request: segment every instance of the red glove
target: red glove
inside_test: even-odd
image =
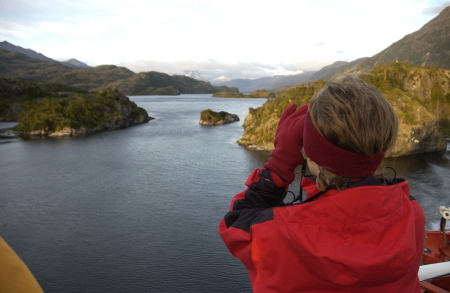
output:
[[[274,143],[275,149],[271,152],[272,156],[265,164],[264,167],[276,173],[280,177],[287,182],[290,183],[295,179],[294,169],[302,163],[303,159],[301,151],[303,147],[303,128],[305,115],[308,109],[308,104],[303,105],[296,111],[297,103],[292,103],[284,111],[279,121],[275,136]]]

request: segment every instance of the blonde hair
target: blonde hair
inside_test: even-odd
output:
[[[317,131],[328,141],[338,147],[356,153],[371,156],[376,152],[386,152],[395,144],[398,130],[398,118],[392,107],[383,95],[374,87],[368,84],[360,77],[365,72],[357,71],[349,71],[333,77],[324,88],[315,93],[309,104],[309,110],[312,122]],[[334,174],[319,165],[320,173],[316,181],[318,188],[323,190],[325,186],[335,185],[338,190],[344,189],[349,180],[355,179]]]

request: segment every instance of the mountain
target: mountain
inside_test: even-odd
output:
[[[290,75],[276,79],[275,79],[271,85],[271,89],[285,85],[294,85],[306,82],[312,79],[311,78],[311,77],[314,73],[314,71],[311,71],[307,72],[303,72],[299,74]]]
[[[308,81],[310,77],[313,72],[302,72],[304,73],[293,75],[279,75],[271,77],[264,77],[256,79],[245,79],[243,78],[227,81],[211,82],[215,85],[224,85],[228,87],[237,87],[240,92],[251,92],[257,89],[261,89],[270,90],[277,87],[284,85],[294,85]]]
[[[103,86],[110,83],[122,79],[126,79],[136,74],[128,69],[124,67],[118,67],[114,65],[101,65],[101,66],[85,68],[76,69],[72,69],[61,75],[57,77],[45,80],[51,82],[64,84],[82,88],[88,90],[92,90]]]
[[[186,76],[199,80],[203,81],[207,81],[209,80],[200,75],[200,73],[196,70],[185,70],[183,74],[185,76]]]
[[[25,49],[19,46],[14,45],[6,41],[2,41],[4,42],[0,42],[0,49],[2,49],[6,50],[10,52],[14,52],[23,54],[31,58],[49,62],[59,62],[50,58],[49,58],[42,54],[30,49]],[[62,62],[61,63],[66,66],[73,68],[84,68],[91,67],[86,64],[76,59],[73,58],[66,61]]]
[[[231,78],[224,76],[220,76],[216,78],[212,80],[211,79],[211,84],[216,85],[216,84],[218,85],[224,82],[226,82],[232,80]]]
[[[344,61],[337,61],[330,65],[324,67],[318,71],[314,72],[307,81],[312,81],[320,79],[327,80],[337,73],[350,67],[353,67],[362,64],[365,60],[369,59],[366,57],[364,58],[360,58],[350,62]]]
[[[442,11],[439,15],[430,21],[417,31],[406,36],[379,53],[370,58],[363,63],[365,67],[372,68],[378,64],[386,64],[394,61],[405,62],[410,62],[416,66],[438,66],[445,69],[450,69],[450,6]]]
[[[0,76],[28,81],[41,82],[51,82],[80,87],[87,90],[99,87],[106,83],[110,83],[119,79],[127,78],[135,74],[135,73],[123,67],[119,67],[112,65],[106,65],[90,68],[80,68],[76,69],[66,66],[59,62],[51,62],[38,60],[16,52],[12,52],[0,49]]]
[[[38,82],[47,81],[74,70],[58,62],[54,61],[41,61],[41,60],[29,57],[21,53],[8,51],[4,49],[0,49],[0,77],[5,77]]]
[[[42,61],[37,59],[31,58],[21,53],[0,49],[0,77],[10,78],[35,82],[47,82],[73,86],[86,90],[94,91],[118,89],[127,95],[175,95],[187,93],[210,93],[232,91],[237,91],[237,88],[231,88],[223,86],[213,86],[208,82],[181,75],[177,75],[171,76],[165,73],[153,72],[143,72],[137,74],[126,68],[113,65],[104,65],[95,67],[79,68],[73,68],[66,66],[59,62]]]
[[[60,62],[63,64],[70,67],[75,68],[86,68],[90,67],[90,66],[74,58],[73,58],[66,61]]]
[[[44,55],[30,49],[25,49],[19,46],[16,46],[6,41],[2,41],[4,42],[0,42],[0,49],[3,49],[8,51],[13,52],[21,53],[31,58],[37,59],[43,61],[57,62],[57,61],[47,57]]]
[[[164,73],[152,71],[153,72],[141,72],[127,78],[118,80],[104,85],[97,88],[94,90],[116,89],[129,95],[149,95],[158,94],[159,90],[157,89],[164,89],[165,93],[160,94],[174,94],[213,93],[221,91],[237,91],[237,89],[222,87],[216,87],[207,82],[199,80],[183,75],[175,75],[171,76]]]

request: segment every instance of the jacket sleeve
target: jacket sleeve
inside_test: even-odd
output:
[[[219,228],[219,234],[232,255],[239,258],[249,269],[252,265],[250,260],[251,234],[251,229],[252,225],[268,221],[273,219],[273,208],[281,203],[288,186],[288,183],[284,181],[273,172],[267,169],[255,169],[250,175],[246,182],[247,189],[234,197],[231,203],[230,210],[221,221]]]

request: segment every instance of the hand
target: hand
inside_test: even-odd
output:
[[[264,167],[274,172],[284,180],[290,183],[295,179],[294,169],[301,163],[303,159],[301,151],[303,147],[303,128],[305,115],[308,109],[308,104],[303,105],[296,111],[297,105],[296,103],[292,103],[284,111],[279,121],[275,136],[274,143],[275,149],[271,152],[272,157],[268,159]]]

